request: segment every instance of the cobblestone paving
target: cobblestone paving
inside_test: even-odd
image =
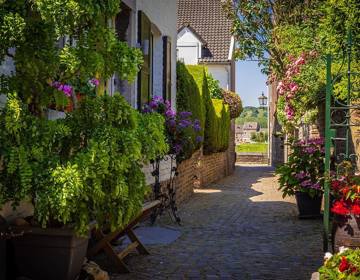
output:
[[[276,179],[270,167],[242,166],[237,166],[235,174],[196,192],[190,201],[180,206],[180,213],[183,223],[182,227],[177,227],[181,232],[181,237],[172,244],[164,246],[148,246],[151,252],[151,256],[131,256],[127,261],[133,272],[127,275],[112,275],[112,280],[129,279],[241,279],[261,280],[268,279],[281,280],[310,279],[312,274],[321,264],[322,257],[321,220],[298,220],[296,206],[293,199],[282,199],[281,193],[277,191]],[[164,217],[159,221],[160,225],[173,225]]]

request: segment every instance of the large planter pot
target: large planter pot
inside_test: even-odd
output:
[[[74,280],[79,274],[86,255],[88,242],[88,238],[78,238],[71,229],[43,229],[34,227],[30,229],[26,229],[24,235],[18,238],[12,239],[14,251],[14,256],[16,273],[18,277],[26,277],[35,280]]]
[[[318,196],[312,197],[307,193],[301,192],[296,192],[296,194],[295,195],[299,213],[299,218],[317,218],[321,217],[321,208],[322,196]]]
[[[337,226],[334,239],[334,248],[336,252],[338,252],[340,247],[342,246],[353,249],[360,248],[360,217],[356,217],[352,215],[350,215],[346,221],[346,223],[341,226]]]

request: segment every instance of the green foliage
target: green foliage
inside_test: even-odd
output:
[[[210,97],[213,99],[223,99],[223,91],[220,86],[219,83],[219,81],[214,78],[211,73],[207,72],[206,74],[207,82],[210,94]]]
[[[229,143],[230,123],[230,113],[229,106],[224,104],[222,100],[216,99],[212,99],[211,102],[207,108],[207,113],[205,133],[204,146],[204,153],[208,154],[216,152],[220,152],[225,151],[228,147]]]
[[[260,131],[262,132],[258,132],[254,133],[256,132],[251,133],[251,140],[255,142],[266,142],[268,139],[268,133],[266,132],[264,132]]]
[[[264,143],[243,143],[241,144],[236,146],[236,152],[243,153],[266,153],[267,151],[268,144]]]
[[[279,188],[283,193],[283,197],[294,195],[297,192],[303,192],[308,193],[311,197],[322,195],[324,175],[324,168],[323,164],[324,156],[324,144],[323,139],[309,139],[306,143],[304,140],[296,141],[292,140],[289,144],[291,148],[291,153],[286,163],[277,167],[276,172],[278,176]]]
[[[113,19],[119,11],[120,0],[85,1],[81,0],[58,0],[54,1],[46,0],[38,0],[22,2],[6,0],[0,3],[0,63],[8,56],[14,59],[16,70],[15,75],[11,77],[2,77],[3,82],[0,88],[0,93],[18,92],[20,98],[29,105],[29,109],[36,115],[41,115],[44,108],[58,100],[55,96],[56,90],[50,86],[52,82],[57,81],[72,85],[85,83],[91,78],[96,77],[104,82],[116,72],[122,80],[134,81],[142,61],[142,55],[140,50],[129,46],[124,42],[119,41],[115,32],[109,25],[109,20]],[[9,48],[16,48],[16,52],[9,53]],[[61,41],[66,41],[63,48],[59,47]]]
[[[204,132],[206,116],[206,103],[209,98],[209,90],[208,90],[205,72],[205,68],[202,66],[189,65],[185,66],[182,62],[178,62],[177,67],[177,111],[187,111],[192,113],[192,117],[199,120],[202,129],[200,135],[200,136],[204,136]],[[201,144],[196,143],[195,147],[199,148]]]
[[[164,136],[166,134],[164,124],[165,120],[164,117],[159,114],[154,113],[148,114],[142,114],[138,113],[138,118],[139,123],[138,132],[138,139],[144,139],[142,142],[142,154],[144,158],[144,162],[154,160],[158,157],[164,156],[169,149],[168,144]]]
[[[199,118],[201,125],[204,129],[204,151],[206,154],[223,151],[227,149],[229,142],[230,118],[230,110],[228,105],[225,105],[223,99],[211,99],[208,83],[208,78],[206,74],[206,69],[202,66],[187,65],[186,68],[192,77],[194,79],[200,93],[201,103],[197,103],[189,101],[192,105],[191,109],[196,106],[201,108],[201,118]],[[183,98],[180,98],[180,104],[183,104]]]
[[[0,202],[12,201],[15,205],[25,198],[31,198],[35,207],[35,218],[44,227],[59,225],[73,226],[78,234],[86,235],[91,221],[95,219],[100,227],[108,225],[114,230],[127,224],[141,208],[147,187],[141,165],[168,152],[164,131],[164,119],[158,114],[141,115],[128,104],[122,96],[118,95],[111,96],[105,95],[101,97],[83,99],[78,109],[67,115],[66,119],[53,121],[33,117],[15,96],[11,96],[0,116],[0,168],[0,189],[3,190],[0,195]]]
[[[234,92],[223,90],[223,94],[222,92],[224,103],[228,105],[229,105],[231,119],[234,119],[239,117],[243,110],[242,102],[240,96]]]
[[[346,249],[342,252],[334,255],[329,258],[330,259],[325,260],[325,264],[319,269],[320,277],[321,280],[355,280],[360,278],[360,249]]]
[[[191,117],[200,121],[201,131],[195,133],[194,130],[188,129],[188,133],[191,135],[193,144],[193,149],[199,149],[201,146],[201,142],[196,140],[196,135],[204,137],[204,133],[206,114],[206,109],[203,97],[202,96],[201,87],[198,87],[198,84],[193,77],[199,74],[203,77],[203,67],[197,66],[185,66],[182,62],[177,62],[177,94],[176,98],[177,110],[180,112],[191,112],[192,116]],[[186,153],[190,155],[195,151],[191,150]],[[201,78],[197,77],[199,82]]]
[[[281,0],[277,1],[259,0],[236,1],[235,5],[232,0],[227,0],[224,6],[233,22],[233,32],[237,42],[237,48],[235,54],[237,58],[241,59],[252,58],[259,59],[259,64],[265,73],[284,73],[284,61],[286,54],[278,45],[279,39],[274,32],[275,28],[280,25],[301,24],[305,19],[313,16],[312,9],[316,8],[321,1],[293,1]]]
[[[249,106],[245,107],[241,114],[236,120],[236,124],[242,125],[246,123],[247,122],[255,122],[259,123],[261,128],[267,128],[267,110],[268,109],[259,107],[260,108]]]

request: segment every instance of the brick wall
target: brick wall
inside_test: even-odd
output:
[[[178,204],[190,198],[195,188],[199,188],[232,174],[235,168],[235,124],[232,120],[229,141],[229,147],[227,151],[208,155],[203,154],[202,150],[195,152],[191,158],[182,162],[178,167],[179,176],[176,179],[176,199]]]

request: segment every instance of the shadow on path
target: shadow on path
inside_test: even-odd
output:
[[[283,199],[278,190],[273,168],[264,166],[237,166],[234,174],[206,188],[196,190],[192,198],[186,203],[180,205],[180,213],[183,223],[180,228],[168,222],[166,215],[157,223],[161,226],[170,225],[181,232],[181,236],[173,243],[166,245],[153,245],[149,246],[152,256],[135,256],[128,259],[129,264],[134,272],[127,275],[113,275],[111,279],[257,279],[281,279],[288,280],[297,279],[301,280],[310,279],[311,275],[321,264],[322,257],[321,220],[298,220],[296,206],[292,199]]]

